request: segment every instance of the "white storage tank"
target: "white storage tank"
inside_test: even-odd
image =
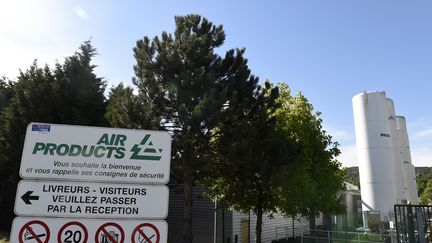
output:
[[[413,204],[418,204],[418,193],[416,185],[415,172],[415,167],[412,165],[411,158],[409,142],[405,117],[401,116],[396,116],[397,133],[399,137],[400,143],[400,150],[402,162],[403,174],[404,183],[404,187],[406,191],[406,200]]]
[[[353,105],[355,129],[359,167],[361,191],[361,195],[363,203],[363,211],[379,211],[381,216],[381,220],[389,220],[389,215],[392,215],[394,205],[397,201],[397,194],[394,185],[396,184],[395,175],[395,162],[394,147],[389,120],[388,102],[384,92],[373,91],[361,93],[353,97]]]
[[[400,136],[398,136],[397,129],[395,110],[394,103],[392,99],[386,98],[387,103],[388,119],[390,130],[390,135],[393,142],[393,148],[392,148],[394,155],[394,175],[395,181],[394,188],[396,195],[396,203],[401,204],[406,202],[405,188],[404,185],[402,167],[402,161],[400,141]]]
[[[415,170],[415,166],[411,164],[411,178],[410,188],[409,190],[411,194],[411,199],[410,197],[411,204],[419,204],[418,191],[416,184],[416,177]]]

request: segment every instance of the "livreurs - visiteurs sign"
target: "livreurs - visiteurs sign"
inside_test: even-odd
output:
[[[27,129],[20,170],[21,178],[40,178],[59,179],[119,182],[166,184],[169,180],[171,145],[171,137],[168,132],[143,130],[121,129],[51,124],[37,123],[30,123]]]

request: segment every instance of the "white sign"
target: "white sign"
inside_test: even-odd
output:
[[[13,222],[10,238],[10,242],[25,243],[30,243],[34,242],[43,243],[85,243],[89,242],[102,243],[144,243],[167,243],[168,226],[166,222],[162,220],[132,220],[94,219],[64,218],[44,218],[22,217],[16,217]]]
[[[15,214],[22,216],[40,216],[63,217],[102,218],[132,218],[163,219],[167,217],[168,213],[168,203],[169,191],[167,186],[163,185],[114,184],[99,183],[77,182],[39,181],[24,180],[19,182],[15,202]]]
[[[20,177],[25,178],[39,178],[88,181],[109,182],[145,183],[164,184],[168,183],[170,175],[171,137],[168,132],[143,130],[121,129],[51,124],[31,123],[27,128],[20,170]]]

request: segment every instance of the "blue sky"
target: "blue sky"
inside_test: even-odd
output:
[[[115,1],[99,0],[89,1],[27,0],[2,0],[0,4],[0,73],[14,80],[20,68],[25,70],[36,57],[40,64],[53,64],[74,52],[84,40],[91,39],[99,54],[94,60],[99,75],[105,78],[110,86],[123,82],[131,85],[134,61],[132,49],[137,40],[145,36],[153,37],[164,31],[172,32],[174,28],[174,16],[192,13],[203,15],[214,23],[223,25],[227,36],[224,46],[218,50],[219,54],[230,48],[245,48],[251,71],[263,81],[267,79],[273,82],[286,82],[295,93],[301,91],[322,115],[326,129],[341,145],[342,154],[339,159],[346,166],[357,165],[351,97],[363,91],[374,90],[384,90],[389,98],[394,100],[397,115],[403,115],[407,118],[413,164],[417,166],[432,166],[432,0],[409,1],[389,0],[308,0],[262,1],[231,0],[205,1],[192,0],[172,1],[165,0]]]

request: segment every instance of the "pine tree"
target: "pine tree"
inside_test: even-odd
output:
[[[8,197],[14,198],[16,185],[19,179],[18,175],[26,129],[27,125],[31,122],[39,122],[84,125],[104,125],[105,102],[103,94],[106,84],[94,74],[94,67],[90,63],[95,51],[89,42],[84,42],[77,53],[67,58],[64,64],[57,64],[53,71],[47,65],[43,68],[39,67],[36,61],[25,72],[21,72],[13,86],[12,95],[8,105],[0,116],[0,183],[6,184],[13,189]],[[10,227],[10,221],[13,215],[6,212],[13,212],[13,201],[3,200],[0,205],[5,209],[0,216],[3,220],[2,224],[6,228]]]
[[[106,107],[104,94],[106,86],[106,82],[101,78],[96,76],[94,70],[96,66],[90,63],[92,59],[96,54],[96,49],[92,46],[90,41],[85,41],[74,55],[66,58],[63,64],[57,64],[53,72],[55,77],[55,81],[52,85],[52,89],[56,100],[57,120],[62,123],[69,124],[94,125],[106,125],[104,117]]]
[[[156,36],[151,40],[147,37],[137,41],[137,45],[134,49],[136,64],[134,68],[136,77],[133,81],[144,101],[148,103],[145,107],[151,107],[153,116],[160,118],[160,126],[171,133],[173,138],[172,155],[172,178],[184,185],[184,219],[183,242],[192,242],[192,186],[208,172],[208,165],[212,158],[209,144],[212,139],[213,132],[224,115],[225,108],[236,106],[253,95],[258,79],[251,75],[247,65],[247,61],[243,56],[245,50],[228,50],[223,58],[216,53],[215,49],[221,46],[226,38],[222,26],[216,26],[201,16],[195,15],[175,17],[176,29],[174,34],[163,32],[161,37]]]

